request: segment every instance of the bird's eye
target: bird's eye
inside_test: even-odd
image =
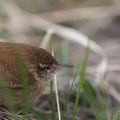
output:
[[[46,66],[46,70],[50,70],[50,66]]]
[[[45,70],[49,71],[50,69],[50,65],[47,65],[39,64],[40,67]]]

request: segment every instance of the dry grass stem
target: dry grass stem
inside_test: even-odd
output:
[[[52,22],[58,23],[71,21],[87,19],[102,19],[108,17],[106,18],[110,18],[113,17],[116,11],[116,10],[120,8],[120,5],[108,5],[110,6],[106,6],[90,7],[78,8],[67,10],[62,10],[50,12],[45,13],[41,13],[40,16],[43,18]]]

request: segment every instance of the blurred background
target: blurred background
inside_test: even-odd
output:
[[[88,39],[92,39],[94,44],[93,49],[94,50],[90,49],[90,53],[88,63],[88,69],[87,73],[90,79],[94,79],[92,82],[96,85],[95,78],[97,66],[98,66],[102,59],[107,59],[107,68],[105,72],[105,81],[110,84],[110,88],[109,93],[113,99],[109,102],[111,111],[117,107],[113,104],[118,104],[120,101],[120,94],[119,96],[120,86],[120,43],[120,0],[60,0],[0,0],[0,41],[9,41],[14,39],[15,42],[19,42],[26,43],[36,46],[45,45],[44,41],[52,43],[55,54],[56,57],[60,63],[70,64],[74,64],[81,60],[84,54],[84,48],[88,45],[83,43],[87,40],[86,39],[82,39],[82,35]],[[64,87],[68,85],[68,81],[72,79],[74,74],[74,70],[66,70],[66,69],[57,76],[63,76],[58,78],[59,85],[59,89],[64,90]],[[101,52],[95,52],[100,50],[94,47],[97,46],[100,48]],[[81,120],[85,120],[86,114],[85,115]],[[99,82],[100,87],[104,83]],[[81,41],[77,40],[81,38]],[[114,89],[114,92],[110,89]],[[116,102],[110,102],[114,100]],[[87,111],[88,116],[89,111]]]

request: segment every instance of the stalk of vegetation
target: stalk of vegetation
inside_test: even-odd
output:
[[[35,115],[35,117],[39,120],[48,120],[48,119],[45,114],[37,111],[33,109],[31,109],[31,113],[32,111],[33,115]]]
[[[28,73],[24,58],[22,52],[18,46],[14,43],[12,43],[10,44],[12,51],[13,49],[13,53],[15,54],[17,60],[20,73],[20,74],[22,85],[23,100],[23,105],[22,103],[23,111],[23,113],[26,120],[27,118],[28,113],[29,115],[29,107],[30,109],[29,102],[29,81],[28,83],[29,80]]]
[[[54,92],[53,87],[53,81],[51,81],[50,84],[50,100],[51,106],[50,104],[51,108],[51,113],[52,111],[51,118],[52,120],[56,120],[56,110],[55,112],[56,108],[56,104]]]
[[[111,120],[119,120],[120,118],[120,111],[118,111],[115,113],[114,114]]]
[[[0,89],[1,93],[4,93],[2,94],[5,100],[5,103],[10,111],[11,111],[11,116],[15,119],[14,113],[15,114],[16,113],[16,109],[13,97],[12,98],[12,93],[10,89],[4,81],[5,81],[1,74],[0,75]]]
[[[63,112],[62,113],[62,118],[61,116],[62,120],[66,119],[65,118],[65,113],[67,110],[68,105],[70,98],[72,94],[72,91],[74,83],[75,80],[77,75],[78,75],[80,64],[78,64],[76,68],[77,68],[73,79],[69,90],[68,93],[66,100],[66,101]]]
[[[38,47],[41,48],[46,48],[49,44],[51,40],[52,34],[52,33],[48,31],[44,37],[41,43]]]
[[[104,107],[103,103],[98,103],[97,104],[96,99],[93,88],[92,87],[88,81],[86,79],[83,85],[85,91],[86,91],[88,98],[90,104],[95,114],[96,119],[99,120],[106,120],[107,118],[106,117],[106,113],[105,115],[106,111],[105,106]],[[105,97],[102,97],[103,99],[100,100],[104,100],[104,98]]]
[[[81,93],[80,94],[81,90],[82,86],[83,88],[83,84],[85,80],[85,72],[88,58],[89,47],[88,46],[85,50],[85,52],[82,63],[79,69],[79,73],[80,77],[78,83],[77,93],[74,107],[72,115],[72,120],[75,120],[75,116],[79,102],[80,97]]]

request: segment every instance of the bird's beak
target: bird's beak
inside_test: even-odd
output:
[[[74,65],[64,64],[59,64],[58,67],[59,69],[64,68],[74,68],[75,66]]]

